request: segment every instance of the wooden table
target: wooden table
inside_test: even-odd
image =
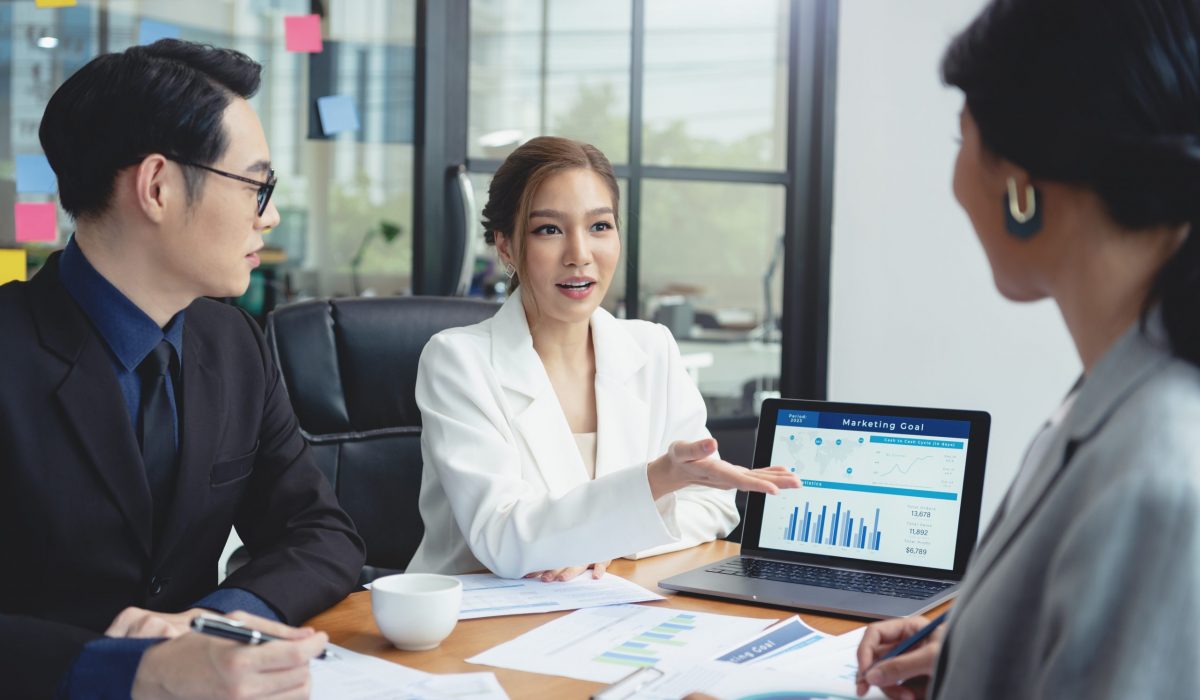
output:
[[[459,621],[452,634],[436,649],[422,652],[406,652],[394,648],[379,632],[371,616],[369,591],[353,594],[333,608],[306,623],[329,634],[333,643],[355,651],[379,657],[427,672],[454,673],[493,671],[511,698],[586,698],[603,684],[466,663],[465,659],[516,637],[568,612],[560,612]],[[673,575],[738,553],[739,545],[723,540],[683,551],[638,561],[616,560],[608,571],[665,596],[668,600],[645,604],[688,610],[767,619],[781,619],[796,612],[779,608],[720,601],[678,594],[658,588],[657,582]],[[811,626],[823,632],[841,634],[863,625],[861,621],[804,613],[800,616]],[[939,614],[944,605],[929,614]]]

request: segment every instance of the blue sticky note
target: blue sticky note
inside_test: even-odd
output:
[[[142,19],[140,23],[138,42],[139,45],[147,45],[161,39],[179,39],[181,36],[181,30],[179,26],[154,20],[146,19]]]
[[[56,177],[45,156],[41,154],[16,155],[16,176],[18,193],[43,193],[48,194],[56,192],[57,188]]]
[[[317,105],[323,133],[327,135],[331,135],[347,131],[356,131],[361,127],[356,107],[352,98],[345,95],[323,96],[317,99]]]

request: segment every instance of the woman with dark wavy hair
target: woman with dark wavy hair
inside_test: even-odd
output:
[[[1200,3],[1195,0],[996,0],[952,43],[943,60],[943,79],[963,91],[962,138],[953,187],[986,252],[998,291],[1013,301],[1055,300],[1085,368],[1083,376],[1031,446],[1018,475],[977,548],[949,622],[922,646],[872,667],[871,663],[927,622],[920,618],[892,620],[869,626],[859,651],[861,694],[876,684],[891,698],[1195,698],[1200,683],[1200,395],[1200,205]]]

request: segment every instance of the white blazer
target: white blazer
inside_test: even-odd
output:
[[[653,501],[646,473],[647,463],[665,453],[671,441],[709,438],[704,401],[683,367],[676,343],[665,326],[642,321],[618,320],[601,308],[590,318],[596,365],[597,452],[595,480],[590,480],[552,385],[535,350],[518,289],[491,320],[435,334],[421,354],[415,396],[422,415],[423,476],[419,503],[426,533],[407,570],[453,574],[487,569],[503,577],[517,578],[531,572],[602,561],[621,556],[646,556],[690,547],[728,534],[739,522],[733,492],[692,486]]]

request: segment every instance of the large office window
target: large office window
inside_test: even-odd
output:
[[[145,39],[145,31],[169,31],[180,38],[241,50],[264,65],[262,88],[251,101],[263,123],[279,182],[273,198],[283,217],[278,228],[267,234],[264,261],[241,304],[260,315],[275,305],[311,297],[368,293],[403,294],[411,288],[413,236],[412,216],[415,25],[415,0],[332,0],[322,3],[322,53],[292,53],[286,49],[284,16],[310,14],[310,0],[228,0],[220,3],[177,0],[80,0],[76,7],[42,10],[31,1],[0,4],[0,248],[16,248],[13,204],[56,202],[54,194],[15,192],[15,157],[42,153],[36,132],[48,98],[65,78],[101,52],[122,50]],[[317,116],[316,99],[341,95],[352,101],[360,127],[327,136]],[[55,240],[18,246],[27,249],[32,269],[66,241],[73,226],[60,210]]]
[[[643,161],[648,165],[781,171],[786,168],[788,45],[789,2],[785,0],[744,0],[734,3],[717,0],[651,0],[645,4],[645,63],[644,76]]]
[[[538,134],[558,134],[594,143],[610,157],[621,183],[624,256],[605,306],[618,316],[659,321],[672,330],[714,418],[751,419],[759,400],[779,389],[791,395],[823,397],[827,312],[836,0],[613,0],[226,0],[217,4],[175,0],[80,0],[77,7],[41,10],[31,2],[0,3],[0,246],[25,248],[34,267],[69,236],[72,223],[59,211],[56,238],[46,243],[15,243],[13,204],[54,202],[54,195],[14,191],[16,156],[41,153],[36,130],[47,99],[64,78],[99,53],[132,46],[150,21],[172,25],[181,37],[239,49],[265,64],[264,83],[253,103],[263,122],[280,180],[275,196],[283,221],[266,239],[272,251],[241,304],[261,315],[275,305],[306,298],[358,294],[449,293],[462,287],[474,265],[473,293],[503,293],[492,250],[482,249],[478,220],[492,172],[517,145]],[[293,54],[286,49],[283,17],[313,11],[322,11],[323,53]],[[323,133],[315,109],[317,97],[343,95],[355,104],[360,128],[330,136]],[[463,165],[465,190],[475,201],[466,201],[453,178]]]
[[[548,134],[566,135],[591,143],[606,153],[615,164],[628,162],[631,1],[627,0],[598,3],[579,0],[471,0],[470,11],[468,156],[474,159],[503,159],[516,145],[534,136]]]
[[[471,0],[468,152],[478,207],[485,201],[488,176],[517,144],[539,134],[557,134],[593,143],[607,154],[624,182],[624,261],[605,306],[618,315],[651,319],[671,328],[713,418],[752,416],[760,399],[778,390],[781,365],[782,262],[787,179],[789,0],[638,0],[600,4],[577,0]]]

